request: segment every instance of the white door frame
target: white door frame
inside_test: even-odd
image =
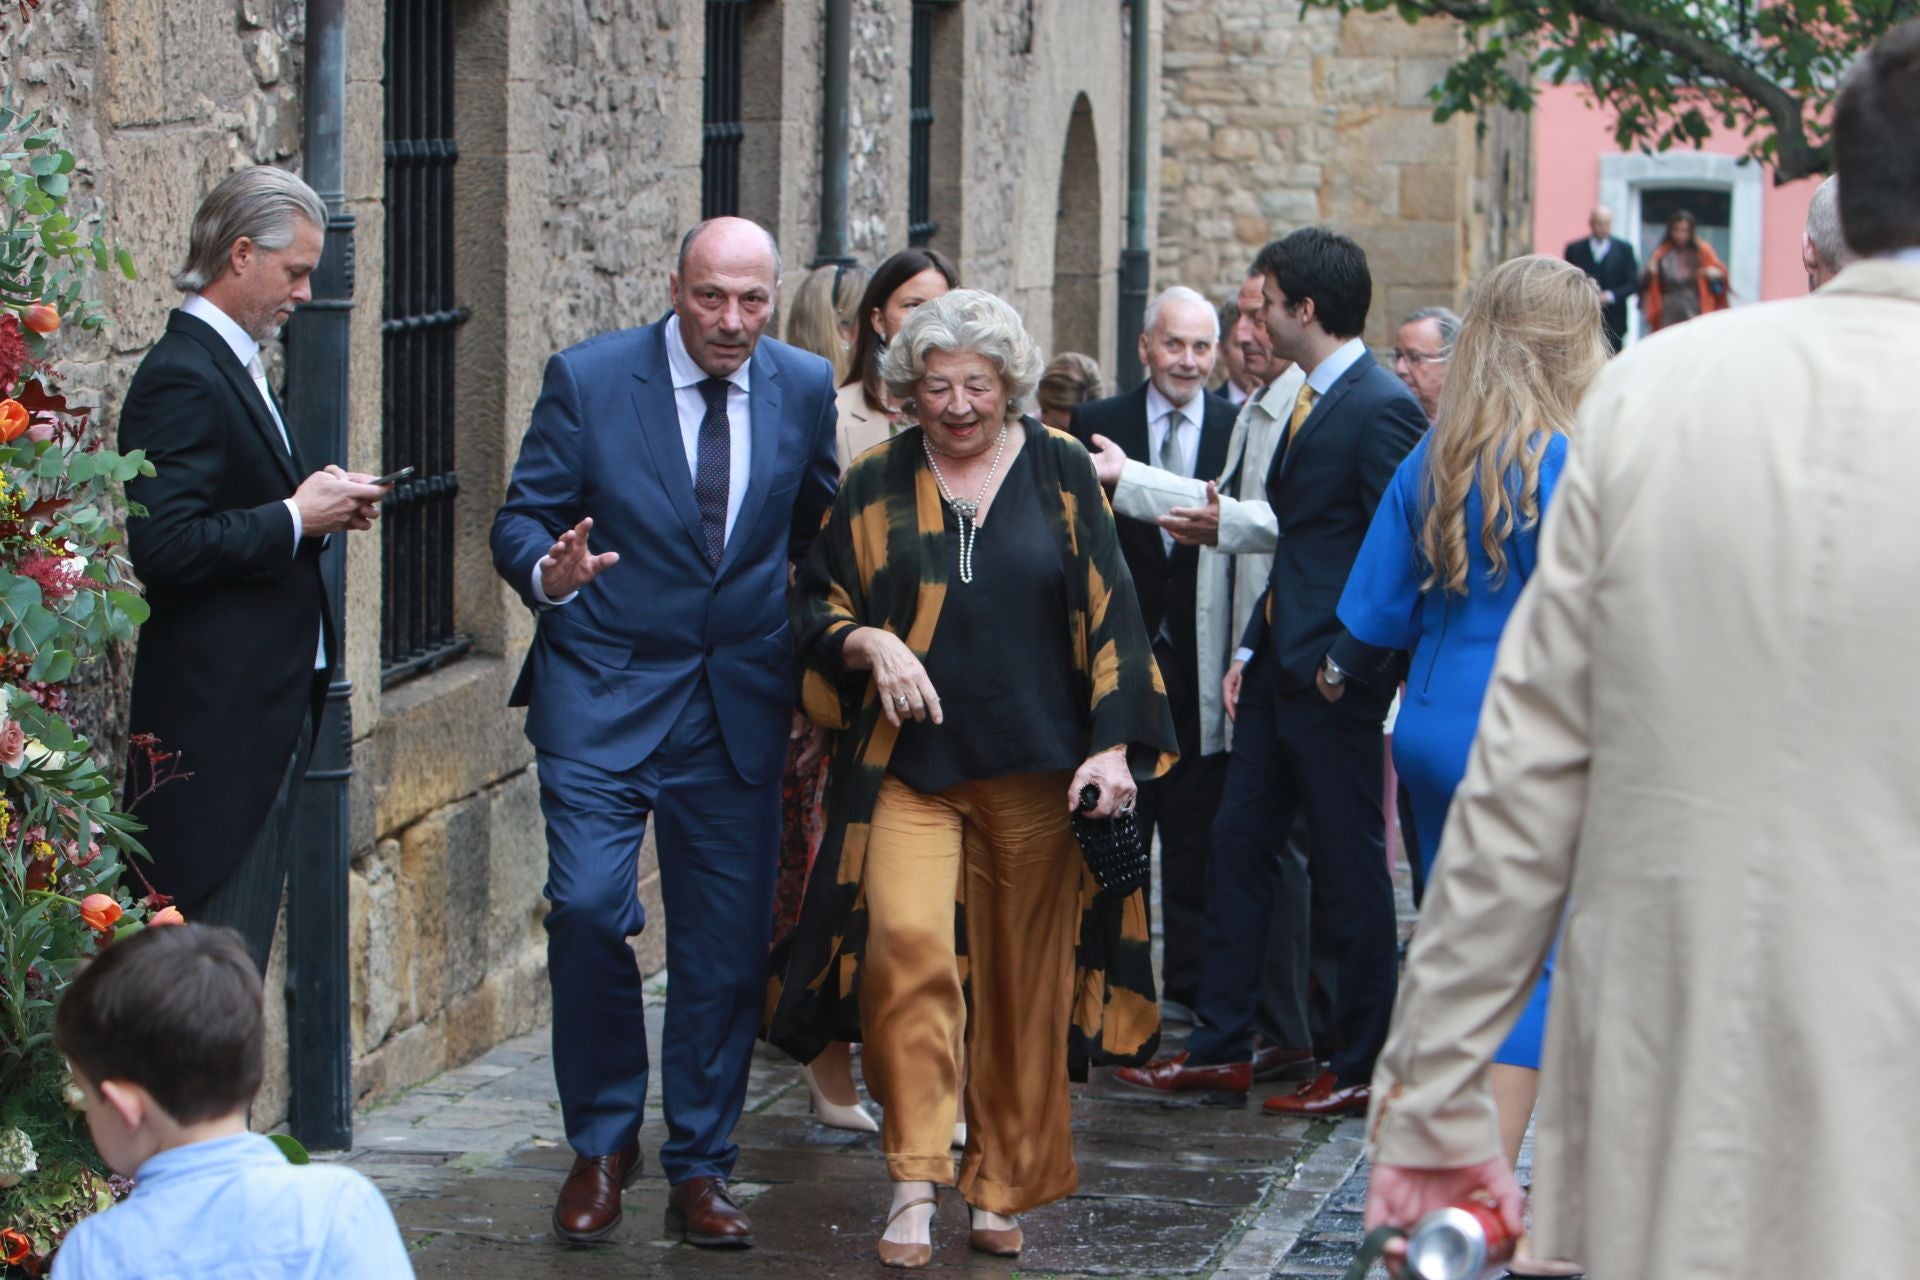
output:
[[[1721,188],[1729,191],[1731,198],[1729,269],[1733,306],[1760,301],[1763,250],[1764,176],[1762,166],[1731,155],[1688,151],[1657,154],[1615,153],[1600,157],[1600,202],[1616,211],[1626,240],[1635,241],[1640,223],[1642,190],[1679,187]],[[1638,295],[1631,302],[1626,340],[1638,332],[1640,311]]]

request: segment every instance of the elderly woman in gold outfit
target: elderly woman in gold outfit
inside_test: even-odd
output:
[[[1140,1060],[1158,1035],[1143,895],[1100,895],[1068,823],[1083,786],[1098,788],[1097,818],[1131,806],[1136,777],[1158,776],[1173,760],[1174,728],[1108,507],[1087,452],[1070,437],[1018,415],[1042,368],[1038,349],[1005,301],[963,289],[916,308],[887,350],[882,367],[888,390],[908,405],[914,423],[848,469],[832,514],[796,584],[793,614],[808,713],[837,734],[828,801],[828,827],[786,972],[775,993],[772,1037],[805,1061],[830,1040],[864,1034],[867,1083],[884,1110],[882,1142],[894,1188],[879,1256],[890,1266],[925,1266],[936,1188],[956,1183],[948,1142],[963,1084],[970,1130],[956,1184],[973,1211],[972,1247],[1017,1256],[1023,1240],[1015,1215],[1067,1196],[1077,1185],[1069,1122],[1069,1074],[1090,1058]]]

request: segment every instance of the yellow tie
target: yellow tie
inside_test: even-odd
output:
[[[1292,439],[1309,416],[1319,395],[1311,386],[1303,385],[1297,397],[1287,430],[1282,441],[1283,449],[1290,445]]]

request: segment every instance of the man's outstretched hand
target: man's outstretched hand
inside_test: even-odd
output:
[[[1097,477],[1103,486],[1110,490],[1117,486],[1122,475],[1128,457],[1123,449],[1108,438],[1096,433],[1091,438],[1090,451]]]
[[[1213,480],[1206,483],[1206,505],[1195,508],[1175,507],[1160,517],[1159,524],[1178,544],[1193,546],[1218,546],[1221,511],[1221,504],[1217,486]]]
[[[556,601],[577,591],[619,560],[618,552],[591,553],[588,546],[588,537],[593,524],[592,517],[587,517],[573,528],[563,533],[540,562],[541,585],[548,598]]]

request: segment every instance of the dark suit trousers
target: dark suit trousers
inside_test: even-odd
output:
[[[290,864],[295,815],[314,739],[311,713],[304,717],[294,751],[285,766],[277,792],[256,839],[229,874],[196,902],[179,904],[182,915],[192,923],[231,927],[241,934],[263,977],[267,970],[277,919]]]
[[[1336,1032],[1342,1041],[1330,1068],[1342,1083],[1366,1082],[1386,1036],[1397,985],[1395,918],[1391,882],[1384,855],[1382,722],[1388,700],[1353,686],[1339,704],[1329,704],[1314,690],[1274,691],[1265,673],[1272,655],[1264,655],[1247,670],[1224,796],[1215,825],[1213,877],[1205,928],[1209,943],[1197,1012],[1203,1022],[1186,1044],[1195,1065],[1248,1060],[1264,966],[1248,961],[1265,951],[1274,894],[1277,833],[1290,831],[1296,814],[1303,806],[1313,833],[1309,854],[1316,938],[1322,932],[1337,961]]]
[[[1167,998],[1193,1007],[1198,997],[1212,847],[1212,826],[1225,781],[1227,758],[1224,753],[1202,756],[1197,674],[1183,671],[1184,662],[1164,640],[1155,646],[1176,730],[1180,759],[1164,777],[1139,784],[1136,808],[1141,831],[1150,839],[1156,828],[1159,834],[1163,942],[1162,991]]]
[[[649,1067],[641,976],[628,941],[647,924],[637,893],[637,859],[647,820],[654,819],[664,909],[671,921],[666,940],[670,981],[661,1045],[663,1100],[668,1133],[658,1157],[669,1182],[730,1175],[739,1150],[730,1137],[743,1109],[751,1056],[766,992],[767,956],[779,840],[780,779],[749,785],[735,771],[723,743],[709,687],[702,678],[662,744],[637,768],[618,774],[541,750],[537,762],[548,843],[549,950],[555,1071],[567,1138],[578,1154],[590,1157],[616,1152],[635,1139],[643,1116]]]

